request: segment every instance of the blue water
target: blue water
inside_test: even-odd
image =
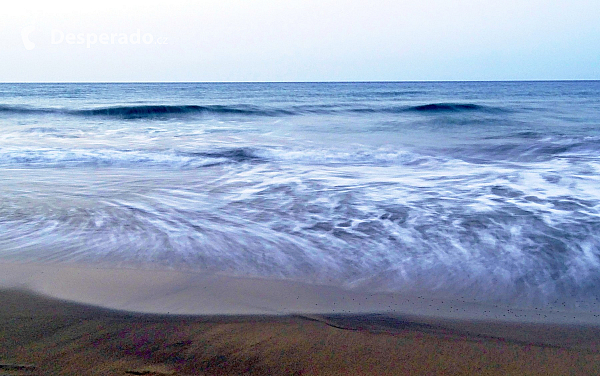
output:
[[[0,84],[0,260],[87,264],[131,268],[182,269],[330,284],[373,291],[407,291],[529,306],[555,305],[599,310],[600,289],[600,82],[454,82],[442,83],[63,84]]]

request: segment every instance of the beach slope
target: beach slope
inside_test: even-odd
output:
[[[53,299],[17,289],[0,289],[0,374],[7,375],[228,375],[245,374],[268,375],[314,374],[345,375],[443,374],[518,375],[587,375],[600,373],[600,355],[595,346],[600,331],[596,328],[506,323],[483,323],[396,317],[382,314],[284,315],[172,315],[128,313]],[[516,338],[514,333],[521,333],[521,338]]]

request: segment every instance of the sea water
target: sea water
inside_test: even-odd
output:
[[[600,296],[600,81],[570,82],[276,83],[43,84],[0,84],[0,262],[73,263],[129,268],[174,269],[301,281],[369,291],[424,292],[433,295],[538,307],[550,305],[597,310]]]

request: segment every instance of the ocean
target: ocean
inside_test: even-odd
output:
[[[552,307],[600,311],[600,81],[554,82],[212,83],[50,84],[0,84],[0,261],[87,265],[101,267],[181,270],[307,282],[375,292],[407,292],[529,307]]]

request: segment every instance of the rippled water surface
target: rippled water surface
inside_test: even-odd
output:
[[[0,260],[55,262],[78,262],[129,267],[220,271],[237,275],[292,279],[379,291],[423,291],[444,296],[467,296],[475,300],[531,305],[561,304],[600,311],[600,82],[550,82],[454,83],[156,84],[0,84]]]

